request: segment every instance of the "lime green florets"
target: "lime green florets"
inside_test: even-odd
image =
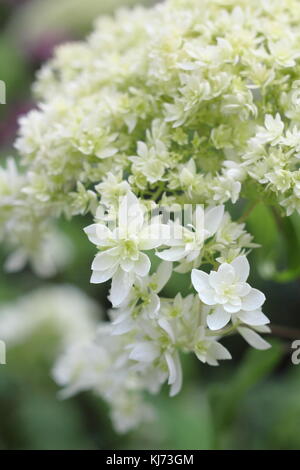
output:
[[[94,186],[104,180],[108,172],[127,176],[133,190],[141,196],[154,192],[163,180],[165,193],[204,203],[235,201],[242,195],[244,182],[253,183],[254,194],[258,183],[262,186],[260,199],[274,194],[274,201],[285,207],[288,213],[300,209],[299,196],[300,191],[299,160],[300,138],[299,122],[300,34],[297,23],[300,18],[300,3],[296,0],[254,2],[241,0],[225,1],[170,0],[149,10],[141,8],[119,12],[114,19],[106,17],[99,20],[95,30],[85,42],[64,45],[58,48],[53,59],[40,72],[34,89],[39,101],[38,108],[22,119],[20,133],[16,146],[29,173],[26,187],[19,196],[49,215],[64,213],[70,216],[94,209]]]

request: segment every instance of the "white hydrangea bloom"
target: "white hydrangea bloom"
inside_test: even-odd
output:
[[[218,342],[218,337],[206,336],[205,329],[202,325],[198,330],[196,334],[196,341],[194,349],[195,353],[197,357],[201,362],[206,363],[212,366],[216,366],[219,365],[219,360],[226,360],[231,359],[231,355],[227,349],[223,345]]]
[[[37,289],[15,301],[1,306],[0,311],[0,338],[5,341],[8,347],[32,341],[32,337],[44,330],[49,332],[57,337],[58,347],[58,352],[75,344],[84,342],[91,337],[101,316],[101,310],[94,301],[89,298],[79,289],[69,285],[63,286],[48,286]]]
[[[27,246],[17,247],[7,258],[4,265],[6,271],[11,273],[19,271],[25,267],[28,262],[36,274],[43,278],[48,278],[63,270],[69,263],[73,256],[73,245],[69,239],[55,227],[54,227],[41,233],[37,232],[35,238],[29,237]]]
[[[192,282],[199,295],[200,300],[207,305],[214,306],[218,305],[220,308],[214,309],[213,313],[210,314],[207,319],[208,326],[212,329],[219,329],[223,327],[230,321],[231,315],[240,311],[240,310],[248,312],[257,310],[261,307],[265,300],[265,296],[259,291],[253,288],[246,282],[249,275],[249,264],[245,256],[239,256],[230,263],[224,263],[220,265],[217,271],[212,271],[208,274],[195,268],[192,272]]]
[[[126,432],[137,426],[143,421],[152,419],[154,414],[151,406],[143,401],[141,391],[145,386],[143,379],[133,368],[124,347],[126,343],[126,337],[120,337],[112,342],[110,332],[110,325],[104,323],[98,329],[95,339],[69,348],[60,358],[54,366],[53,375],[58,384],[65,387],[61,393],[62,398],[67,398],[78,392],[91,389],[111,405],[111,417],[118,432]]]
[[[283,132],[284,128],[284,124],[282,121],[279,113],[277,113],[274,119],[272,115],[265,115],[265,127],[259,128],[254,140],[255,144],[262,145],[269,143],[273,146],[279,142],[282,137]]]
[[[205,210],[200,206],[196,209],[195,217],[197,226],[193,227],[193,231],[175,224],[175,234],[174,241],[169,242],[174,246],[166,250],[162,251],[157,254],[161,259],[168,261],[179,261],[185,258],[188,261],[194,261],[200,254],[205,241],[216,233],[222,221],[224,213],[224,206],[218,206]],[[180,235],[177,241],[176,236],[177,231]]]
[[[98,335],[81,349],[72,349],[61,361],[54,375],[70,394],[88,388],[95,390],[110,404],[116,428],[125,431],[150,416],[142,398],[142,391],[158,392],[164,382],[169,382],[171,395],[179,392],[182,380],[181,353],[195,354],[201,362],[214,366],[231,355],[222,345],[222,337],[237,332],[253,347],[265,350],[269,344],[259,335],[269,332],[268,319],[262,311],[265,295],[248,285],[249,265],[246,256],[257,244],[246,228],[246,218],[257,203],[271,206],[281,216],[300,212],[300,57],[299,52],[300,30],[294,27],[300,17],[299,0],[277,0],[258,2],[251,0],[167,0],[150,9],[140,8],[118,11],[114,17],[100,17],[91,35],[84,41],[60,46],[39,73],[34,89],[38,102],[36,109],[22,117],[16,147],[21,156],[23,173],[11,162],[0,171],[0,236],[15,252],[6,263],[11,270],[21,266],[28,258],[40,273],[48,271],[54,256],[45,242],[56,218],[85,215],[95,222],[84,230],[98,251],[92,264],[92,283],[101,283],[111,279],[109,324],[101,324]],[[164,298],[162,293],[174,270],[191,282],[199,295],[194,295],[190,283],[185,297],[180,291],[172,298]],[[199,223],[191,217],[186,224],[177,216],[165,218],[175,205],[182,213],[186,204],[193,206]],[[45,264],[42,247],[49,249]],[[61,258],[62,249],[54,248]]]
[[[158,222],[149,223],[145,222],[145,208],[141,205],[136,197],[132,192],[128,192],[128,194],[122,198],[119,209],[118,225],[114,230],[110,230],[105,224],[94,224],[84,229],[90,241],[102,249],[94,259],[92,266],[93,273],[91,279],[91,283],[102,283],[112,278],[112,284],[110,298],[114,306],[119,305],[127,296],[137,276],[144,277],[149,273],[151,264],[149,258],[142,250],[150,250],[164,244],[164,241],[168,239],[169,226]]]
[[[150,276],[136,278],[134,285],[129,294],[119,306],[117,310],[111,311],[111,315],[114,321],[113,322],[114,327],[112,331],[114,335],[123,334],[136,328],[137,324],[136,320],[138,316],[143,316],[147,318],[152,318],[159,317],[161,304],[159,295],[158,295],[170,279],[172,272],[172,263],[166,262],[162,262],[155,273]]]

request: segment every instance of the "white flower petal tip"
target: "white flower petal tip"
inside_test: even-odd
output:
[[[134,281],[134,277],[129,273],[127,273],[120,269],[114,274],[112,278],[112,282],[110,294],[110,300],[113,306],[117,306],[121,304],[128,295],[132,286]]]
[[[169,376],[168,383],[171,387],[170,388],[170,396],[173,397],[179,393],[181,389],[182,385],[182,370],[179,356],[177,352],[176,352],[172,354],[168,353],[165,354],[165,357],[167,364],[169,372]]]
[[[252,311],[242,311],[238,313],[238,317],[242,322],[251,326],[257,326],[266,325],[271,322],[270,321],[263,313],[261,310],[256,310]]]
[[[234,269],[236,275],[241,282],[246,282],[249,276],[250,268],[249,263],[246,257],[247,256],[239,256],[233,261],[232,261],[231,265]]]
[[[192,283],[195,289],[198,293],[203,291],[208,288],[209,284],[209,275],[206,273],[202,271],[193,268],[191,276]]]
[[[156,285],[155,292],[159,293],[165,286],[167,284],[171,277],[173,269],[173,262],[164,261],[162,262],[161,262],[157,270],[157,271],[153,277],[153,279]]]
[[[243,298],[242,303],[242,308],[243,310],[252,311],[258,309],[262,306],[265,301],[265,295],[260,291],[256,289],[252,288],[248,295]]]
[[[93,224],[83,229],[88,238],[91,242],[92,243],[98,246],[102,245],[111,235],[111,230],[110,232],[109,228],[102,224]]]
[[[231,316],[232,315],[221,307],[217,307],[212,313],[208,314],[207,319],[207,323],[208,327],[212,330],[219,330],[226,326],[230,320]]]
[[[272,346],[259,335],[256,332],[249,328],[243,327],[238,327],[238,330],[241,335],[249,345],[256,349],[261,350],[266,350],[268,349]]]
[[[139,256],[138,260],[135,262],[134,266],[134,270],[137,275],[142,277],[146,276],[149,272],[151,267],[151,264],[149,259],[148,256],[143,253],[140,253]]]
[[[207,231],[210,237],[214,235],[216,233],[220,226],[224,215],[224,211],[225,209],[224,205],[222,205],[207,210],[206,212],[205,210],[204,223],[204,227]]]

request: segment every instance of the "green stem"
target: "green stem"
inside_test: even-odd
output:
[[[239,325],[239,323],[237,323],[235,324],[230,326],[226,328],[220,330],[210,331],[207,333],[209,337],[210,336],[222,336],[234,333],[238,327]]]
[[[271,331],[272,335],[283,338],[290,339],[290,340],[295,339],[300,339],[300,329],[298,329],[291,327],[287,327],[279,325],[271,325]]]
[[[247,208],[243,215],[237,220],[238,223],[242,223],[245,222],[245,221],[257,205],[260,202],[258,201],[253,201],[255,202],[250,203]]]

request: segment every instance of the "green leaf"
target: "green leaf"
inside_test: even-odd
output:
[[[260,203],[253,211],[249,217],[247,222],[249,231],[253,234],[255,242],[261,245],[261,248],[256,249],[253,254],[258,272],[263,278],[273,280],[279,282],[289,282],[300,276],[300,218],[298,214],[288,217],[282,218],[278,212]]]
[[[287,264],[287,268],[279,272],[274,275],[274,280],[280,282],[288,282],[293,280],[300,276],[300,219],[298,214],[294,214],[293,216],[280,220],[279,224],[281,232],[285,242],[286,256]]]

